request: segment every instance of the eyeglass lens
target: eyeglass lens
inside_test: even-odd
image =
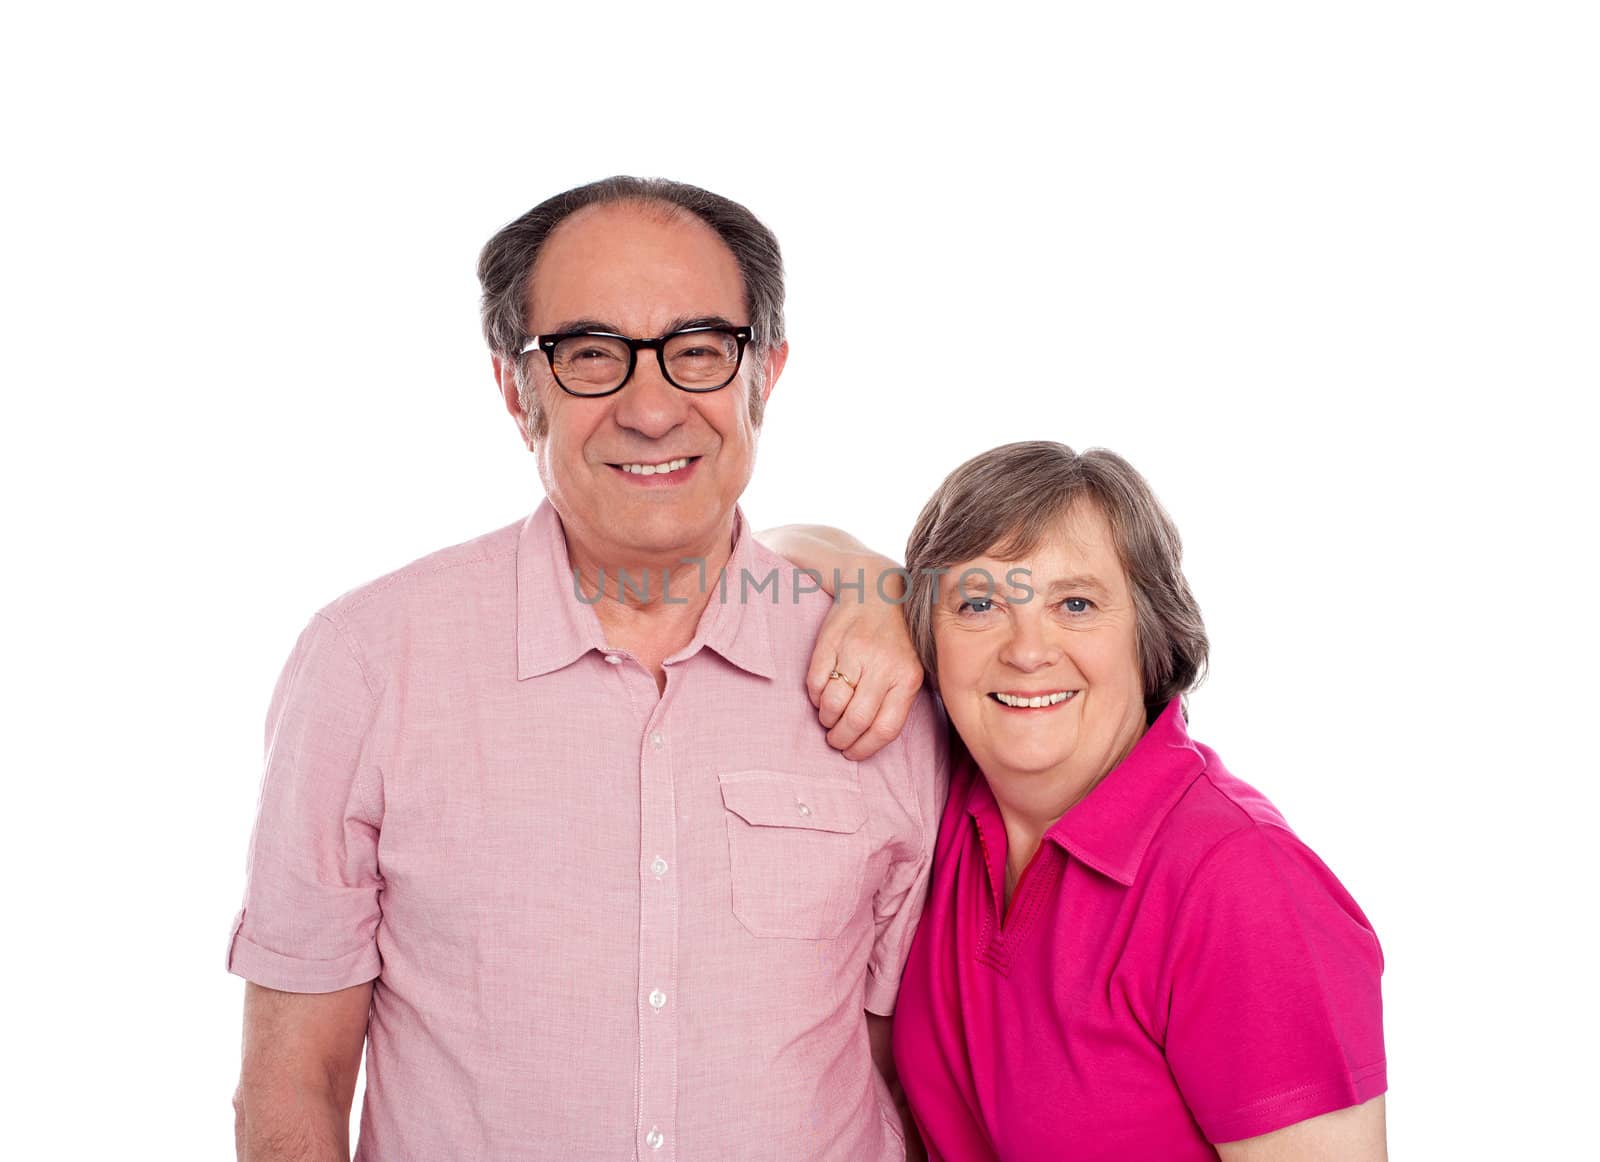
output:
[[[693,389],[719,387],[730,381],[737,369],[740,357],[739,343],[731,331],[703,330],[669,336],[661,350],[668,380],[678,386]],[[630,362],[630,346],[621,340],[604,336],[571,336],[558,342],[551,353],[551,366],[559,382],[568,390],[581,393],[605,393],[617,388],[626,378]]]

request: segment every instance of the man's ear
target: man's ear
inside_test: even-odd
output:
[[[768,400],[786,364],[789,349],[787,341],[769,350],[764,357],[764,379],[763,399]]]
[[[516,422],[525,445],[531,448],[532,442],[528,427],[528,421],[521,406],[516,381],[514,362],[496,355],[492,357],[494,375],[506,409]]]

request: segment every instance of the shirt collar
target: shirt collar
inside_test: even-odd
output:
[[[745,586],[745,578],[749,577],[752,586],[776,570],[779,602],[795,587],[784,587],[795,567],[765,549],[755,538],[741,509],[736,506],[733,548],[721,576],[704,578],[704,582],[712,591],[693,640],[687,647],[666,659],[666,665],[691,656],[706,645],[733,664],[750,673],[770,679],[776,676],[770,619],[777,615],[778,603]]]
[[[581,598],[559,516],[547,498],[522,524],[517,547],[516,638],[519,679],[532,678],[561,669],[591,650],[610,651],[592,603]],[[664,660],[669,665],[687,658],[706,645],[738,667],[770,679],[775,672],[765,603],[757,596],[746,604],[741,579],[746,572],[758,579],[766,569],[782,564],[754,540],[741,509],[735,508],[734,544],[722,579],[712,575],[703,579],[712,593],[691,644]]]
[[[1097,784],[1083,800],[1070,809],[1043,835],[1081,862],[1125,886],[1131,886],[1154,835],[1179,799],[1204,769],[1205,759],[1188,736],[1179,698],[1174,698],[1121,762]],[[998,810],[985,780],[976,777],[967,799],[966,810],[982,825],[991,814],[998,825]]]

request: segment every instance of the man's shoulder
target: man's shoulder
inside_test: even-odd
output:
[[[317,614],[344,628],[381,623],[398,616],[411,616],[431,610],[446,611],[458,602],[508,587],[514,592],[516,554],[524,518],[488,533],[436,551],[349,590],[322,607]]]
[[[833,603],[833,599],[817,585],[815,579],[790,561],[769,549],[759,541],[752,539],[748,555],[737,568],[738,576],[730,575],[724,581],[725,596],[718,599],[773,607],[779,611],[779,627],[804,640],[808,649]]]
[[[759,608],[766,620],[777,670],[804,680],[821,626],[833,607],[836,598],[819,588],[815,577],[756,540],[752,542],[747,558],[726,577],[719,600]],[[887,764],[898,754],[922,758],[935,757],[943,768],[946,761],[948,728],[942,705],[926,686],[918,693],[896,745],[885,746],[876,758],[865,761]],[[842,578],[853,591],[858,585],[869,596],[877,581],[865,573],[859,576]]]

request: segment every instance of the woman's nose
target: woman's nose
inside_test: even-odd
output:
[[[1011,624],[1011,632],[1001,654],[1001,660],[1021,672],[1033,672],[1056,663],[1061,659],[1061,651],[1050,638],[1040,618],[1026,610],[1014,615]]]

